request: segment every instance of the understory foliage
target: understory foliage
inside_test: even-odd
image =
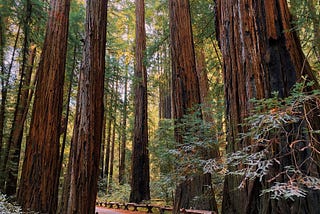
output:
[[[209,158],[214,157],[214,152],[217,148],[219,144],[218,139],[214,136],[218,136],[216,135],[214,127],[214,123],[205,121],[201,117],[201,113],[198,111],[193,112],[195,113],[187,114],[182,118],[180,123],[176,125],[177,128],[181,133],[183,140],[183,144],[176,144],[175,149],[169,151],[176,157],[178,163],[175,170],[179,175],[178,180],[180,179],[184,180],[188,176],[197,174],[202,171],[203,166]]]
[[[250,145],[245,147],[241,150],[228,155],[226,163],[228,167],[227,174],[231,174],[244,176],[239,188],[244,187],[248,180],[252,180],[259,179],[260,182],[265,181],[270,184],[270,188],[263,190],[260,195],[270,194],[271,199],[280,199],[282,198],[294,200],[295,197],[305,197],[309,190],[320,190],[320,178],[313,176],[311,166],[315,165],[319,167],[319,141],[316,135],[320,133],[320,130],[314,130],[308,116],[313,109],[309,110],[310,103],[319,105],[319,101],[320,90],[315,90],[310,92],[306,92],[305,88],[314,84],[304,81],[295,85],[290,96],[286,98],[279,98],[276,92],[271,98],[258,100],[252,100],[253,109],[250,115],[242,126],[249,131],[241,134],[238,140],[245,142],[250,142]],[[205,172],[215,172],[224,168],[214,160],[209,160],[204,168]],[[278,169],[282,158],[291,158],[291,164],[286,166],[277,173],[272,173],[275,168]],[[307,152],[307,159],[301,160],[300,154]]]
[[[184,116],[175,127],[173,121],[168,119],[160,121],[158,129],[154,141],[151,145],[150,151],[153,156],[152,160],[155,167],[153,167],[154,174],[158,174],[158,177],[153,179],[151,186],[153,198],[163,198],[167,204],[172,203],[175,187],[180,183],[192,176],[203,172],[203,168],[208,162],[214,158],[219,148],[220,141],[218,136],[221,136],[221,133],[217,133],[216,124],[213,122],[207,122],[202,119],[200,111],[194,110]],[[217,173],[212,176],[214,186],[216,194],[222,192],[223,179],[224,173]],[[183,143],[179,144],[174,140],[174,127],[180,132],[183,139]],[[201,198],[194,198],[194,200],[201,200]],[[222,160],[214,160],[219,162]]]
[[[16,214],[21,213],[21,208],[12,204],[9,202],[8,201],[5,195],[1,194],[0,195],[0,213],[7,213]]]

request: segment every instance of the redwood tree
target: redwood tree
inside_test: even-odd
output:
[[[66,196],[64,196],[66,200],[62,213],[94,213],[95,209],[95,203],[97,192],[97,183],[99,175],[99,170],[100,150],[103,130],[103,103],[104,81],[105,64],[106,38],[107,10],[107,0],[86,0],[86,22],[85,27],[86,31],[83,64],[81,68],[79,80],[79,89],[77,99],[76,117],[70,154],[68,176],[66,182],[70,182],[70,191],[65,191]]]
[[[18,199],[21,205],[24,210],[30,209],[36,211],[48,213],[55,213],[57,207],[58,191],[58,179],[59,175],[57,170],[59,162],[59,134],[61,119],[63,95],[63,89],[65,68],[67,45],[68,23],[70,4],[69,0],[51,0],[50,5],[50,10],[45,39],[38,69],[39,77],[36,89],[31,123],[29,135],[26,146],[26,149],[18,195]]]
[[[135,109],[134,132],[133,143],[131,177],[131,186],[130,201],[138,203],[144,200],[150,200],[150,191],[149,182],[150,178],[149,165],[148,138],[148,132],[147,121],[148,117],[147,112],[147,73],[144,61],[146,46],[145,16],[144,0],[135,0],[136,10],[135,9],[136,18],[136,28],[135,67],[135,92]]]
[[[302,75],[308,75],[308,79],[315,81],[313,88],[318,88],[318,84],[302,51],[299,40],[291,25],[291,19],[286,0],[243,1],[237,0],[216,0],[217,13],[217,34],[224,61],[224,79],[225,91],[228,141],[227,152],[234,152],[250,144],[252,141],[238,140],[239,133],[245,133],[249,128],[239,125],[245,122],[244,118],[248,116],[253,107],[250,99],[254,98],[258,99],[270,97],[273,91],[278,92],[278,97],[286,97],[290,94],[290,90],[295,83],[300,80]],[[264,181],[259,182],[259,180],[247,181],[243,189],[237,189],[243,178],[229,175],[225,179],[222,212],[226,213],[316,213],[320,198],[319,191],[310,191],[305,198],[295,198],[295,201],[287,200],[272,200],[267,195],[260,197],[261,190],[269,185]],[[272,170],[276,175],[286,166],[292,164],[293,157],[291,153],[280,158],[278,163],[274,165]],[[289,145],[279,144],[275,145],[279,151],[288,149]],[[317,116],[309,120],[319,128]],[[277,181],[282,182],[284,177],[278,174]],[[319,177],[319,168],[317,173]]]
[[[176,119],[176,125],[178,125],[183,117],[190,113],[193,108],[200,108],[201,101],[200,94],[199,83],[196,68],[195,55],[191,23],[190,6],[188,0],[170,0],[169,3],[170,29],[171,48],[172,60],[172,84],[173,118]],[[189,208],[192,206],[197,209],[217,210],[214,199],[213,192],[209,193],[210,196],[204,200],[198,203],[192,204],[192,200],[207,193],[211,186],[211,176],[208,174],[201,174],[197,175],[186,175],[186,180],[177,187],[175,196],[174,213],[179,213],[181,208]],[[183,144],[182,134],[178,128],[175,128],[175,137],[178,144]],[[198,117],[202,118],[201,111]]]

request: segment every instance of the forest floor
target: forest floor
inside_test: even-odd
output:
[[[146,214],[146,212],[136,211],[125,210],[119,209],[110,209],[103,207],[96,207],[96,213],[101,214]]]

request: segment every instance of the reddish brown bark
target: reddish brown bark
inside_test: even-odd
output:
[[[209,82],[208,78],[206,62],[205,53],[203,48],[200,48],[197,52],[196,57],[196,61],[197,73],[199,82],[199,86],[201,102],[201,107],[203,118],[204,121],[211,124],[210,126],[216,130],[216,131],[215,135],[211,137],[216,143],[218,139],[214,139],[215,138],[219,138],[219,126],[218,128],[215,122],[213,108],[210,98],[209,93]],[[210,154],[207,158],[218,158],[220,155],[219,150],[219,146],[216,144],[214,144],[212,150],[207,153]]]
[[[196,69],[195,54],[194,50],[193,37],[191,23],[190,6],[188,0],[169,0],[170,32],[172,63],[172,86],[173,118],[176,119],[176,124],[179,124],[184,116],[200,109],[201,99],[200,95],[199,82]],[[217,210],[213,193],[207,195],[206,200],[201,201],[204,203],[192,204],[191,202],[196,197],[202,196],[207,193],[204,186],[211,186],[211,182],[210,175],[198,174],[200,175],[186,175],[186,181],[183,182],[177,187],[174,202],[174,213],[180,213],[180,208],[189,208],[193,205],[195,209],[206,209]],[[176,126],[175,131],[175,137],[178,144],[183,144],[182,134]],[[200,118],[202,118],[202,114],[200,112]]]
[[[252,105],[250,98],[268,98],[274,90],[278,92],[280,97],[288,96],[293,85],[301,79],[302,75],[308,75],[309,80],[316,80],[307,61],[303,55],[298,37],[292,29],[290,15],[286,0],[245,1],[233,0],[217,0],[217,34],[224,61],[224,76],[228,140],[227,152],[233,152],[248,145],[249,141],[237,141],[238,134],[246,132],[246,128],[240,125],[245,122],[244,118],[249,115]],[[288,200],[270,201],[269,196],[260,197],[262,186],[267,184],[256,180],[248,183],[243,190],[237,189],[242,178],[229,175],[225,178],[224,195],[222,211],[224,213],[317,213],[312,207],[319,203],[320,198],[317,193],[311,192],[306,198],[298,199],[294,202]],[[291,163],[290,156],[280,160],[279,169]],[[319,88],[316,81],[313,88]],[[279,145],[280,151],[286,147]]]
[[[55,213],[57,207],[58,189],[58,182],[59,142],[59,133],[61,120],[63,93],[63,88],[65,67],[68,26],[68,20],[70,4],[68,0],[52,0],[50,4],[51,6],[44,44],[38,70],[39,76],[36,89],[31,123],[29,137],[27,141],[26,150],[18,196],[19,201],[24,211],[30,209],[36,211],[50,213]]]
[[[196,62],[197,72],[199,83],[200,96],[201,100],[203,116],[204,120],[208,122],[214,123],[212,108],[210,101],[209,94],[209,84],[207,72],[205,57],[205,53],[202,47],[197,51],[196,58]]]
[[[146,67],[144,62],[145,58],[146,42],[145,19],[144,0],[135,0],[136,10],[135,9],[136,18],[136,30],[135,69],[135,106],[134,134],[133,143],[131,175],[131,186],[130,201],[138,203],[144,200],[150,200],[150,193],[149,180],[150,180],[149,167],[148,134],[148,129],[147,122],[148,118],[147,109],[147,74]]]
[[[70,180],[70,190],[67,197],[67,209],[62,213],[95,213],[95,203],[97,192],[97,184],[99,173],[100,150],[101,146],[103,122],[103,101],[104,83],[105,61],[106,34],[107,6],[108,0],[86,0],[86,22],[85,26],[86,32],[83,64],[80,72],[79,85],[79,90],[77,99],[76,118],[74,127],[72,144],[69,158],[70,164],[69,178]]]
[[[199,85],[196,68],[194,47],[193,46],[193,39],[191,25],[190,9],[188,0],[170,0],[169,3],[170,27],[171,45],[172,64],[173,72],[172,76],[173,106],[173,117],[178,119],[183,117],[192,108],[201,103],[200,96]],[[176,136],[178,142],[180,142],[179,136]],[[181,17],[185,17],[182,20]]]

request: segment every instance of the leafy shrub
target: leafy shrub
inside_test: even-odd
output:
[[[309,190],[320,190],[320,180],[317,176],[317,172],[312,171],[319,165],[319,130],[315,129],[314,124],[319,121],[314,116],[319,118],[319,99],[320,91],[316,90],[309,92],[305,91],[314,83],[307,83],[306,80],[301,83],[297,83],[293,89],[290,96],[285,98],[279,98],[275,92],[271,98],[251,101],[254,107],[250,115],[242,126],[247,132],[241,133],[238,141],[248,145],[240,150],[228,155],[225,168],[213,160],[205,165],[205,171],[210,172],[227,170],[227,174],[244,176],[239,188],[245,187],[248,180],[252,180],[259,179],[260,182],[266,182],[268,187],[261,192],[261,195],[265,194],[269,194],[272,199],[288,198],[294,200],[295,197],[305,197]]]

